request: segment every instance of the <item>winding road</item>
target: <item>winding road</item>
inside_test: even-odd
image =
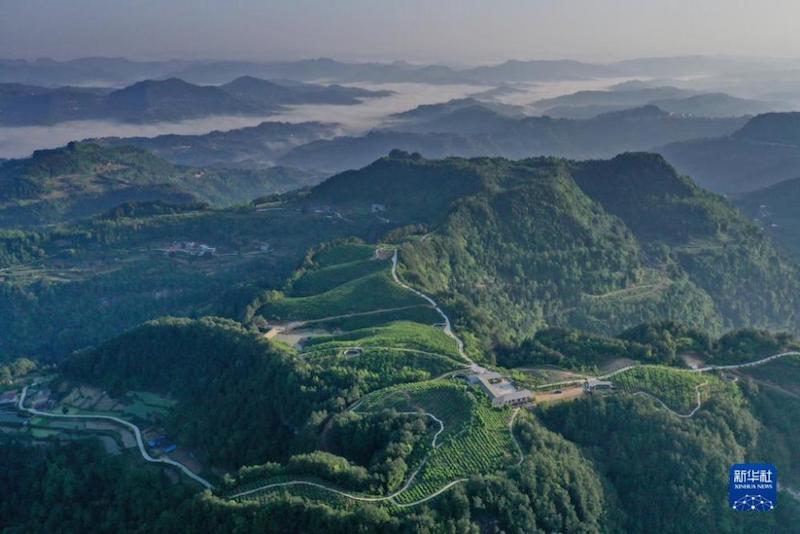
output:
[[[737,364],[721,365],[711,365],[693,369],[688,369],[685,371],[696,373],[702,373],[721,370],[733,370],[759,366],[784,357],[793,356],[800,356],[800,352],[796,351],[787,351],[762,358],[754,361]],[[668,407],[660,398],[647,392],[639,391],[632,394],[634,396],[644,396],[653,399],[670,412],[676,416],[682,418],[692,418],[702,405],[699,388],[708,385],[708,381],[704,383],[696,386],[697,400],[697,404],[693,410],[688,414],[681,414]],[[544,389],[550,387],[581,383],[586,379],[578,379],[566,381],[556,382],[535,386],[535,389]],[[595,378],[605,380],[623,372],[643,366],[639,364],[622,367],[612,372]]]
[[[443,329],[444,333],[450,337],[455,341],[459,355],[470,364],[471,369],[476,372],[485,372],[486,370],[480,366],[467,355],[464,349],[463,341],[453,332],[451,322],[449,318],[435,301],[427,295],[413,288],[401,281],[397,273],[398,257],[398,250],[394,249],[392,260],[392,268],[391,273],[394,281],[400,286],[408,290],[427,301],[443,319],[444,326]]]
[[[22,390],[18,403],[18,409],[29,414],[42,417],[61,419],[67,419],[104,420],[113,422],[124,426],[131,430],[135,436],[139,450],[145,461],[153,463],[159,463],[169,465],[177,468],[192,479],[209,489],[215,488],[210,482],[196,474],[180,463],[165,457],[157,458],[150,456],[145,447],[141,432],[138,426],[125,420],[113,416],[97,415],[56,414],[25,407],[24,404],[29,386],[25,386]]]
[[[368,496],[353,494],[329,487],[323,484],[301,480],[293,480],[284,482],[267,484],[229,496],[228,499],[237,499],[269,489],[299,485],[303,485],[318,488],[354,500],[364,502],[374,502],[391,501],[398,506],[405,507],[420,504],[440,494],[454,485],[468,479],[459,479],[450,483],[431,495],[412,503],[398,504],[393,500],[408,489],[424,466],[430,456],[430,452],[409,477],[401,488],[389,495],[383,496]],[[435,449],[442,445],[436,441],[443,431],[445,427],[443,422],[433,414],[424,411],[424,414],[436,422],[440,428],[433,436],[431,445]],[[420,412],[398,412],[399,415],[420,415]]]
[[[343,497],[362,502],[381,502],[390,501],[398,507],[412,507],[428,501],[447,491],[454,486],[467,481],[467,477],[456,479],[446,484],[433,493],[421,499],[408,503],[401,504],[396,502],[395,498],[407,490],[411,485],[430,457],[432,450],[422,461],[400,489],[390,495],[382,496],[370,496],[358,495],[342,491],[319,483],[301,480],[296,480],[267,484],[229,496],[228,499],[236,499],[274,488],[296,486],[309,486],[336,494]],[[450,319],[432,298],[402,282],[397,274],[398,252],[395,248],[392,257],[392,277],[395,283],[427,301],[443,319],[443,332],[455,341],[459,356],[469,364],[469,368],[474,372],[486,372],[484,368],[480,366],[466,354],[462,340],[453,331]],[[513,413],[508,425],[512,440],[519,454],[519,461],[514,465],[519,466],[524,459],[524,453],[513,432],[513,426],[519,411],[518,407]],[[432,413],[422,412],[439,424],[440,428],[433,437],[431,446],[435,449],[442,445],[436,441],[445,428],[444,423]],[[362,397],[348,409],[354,412],[369,395]],[[420,414],[420,412],[397,412],[404,415]],[[411,349],[394,349],[415,352],[424,352]],[[452,374],[458,371],[451,371],[439,378]],[[380,347],[388,350],[392,347]],[[381,249],[377,249],[376,255]]]
[[[700,391],[700,387],[708,386],[708,382],[701,383],[695,387],[697,399],[696,407],[688,414],[682,414],[677,412],[668,406],[659,398],[645,391],[638,391],[632,394],[632,396],[645,396],[655,401],[672,414],[680,418],[688,419],[693,417],[697,411],[701,408],[702,402]]]

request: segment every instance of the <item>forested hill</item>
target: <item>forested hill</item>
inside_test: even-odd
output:
[[[67,221],[91,216],[126,202],[157,201],[184,203],[203,201],[218,206],[247,202],[258,196],[297,188],[317,181],[314,174],[285,168],[265,169],[259,171],[191,168],[174,165],[143,150],[127,146],[105,147],[90,143],[72,143],[60,148],[36,151],[30,158],[10,160],[0,164],[0,226],[22,227],[39,224]]]
[[[279,457],[291,447],[295,431],[301,427],[313,408],[327,398],[335,398],[337,392],[320,383],[314,384],[311,369],[295,358],[249,333],[235,322],[205,317],[197,321],[185,319],[165,319],[145,324],[92,350],[76,354],[65,362],[64,373],[68,376],[102,384],[115,393],[136,389],[163,392],[179,400],[170,424],[183,439],[194,444],[215,463],[236,466],[260,460],[265,456]],[[249,395],[238,395],[236,391],[249,391]]]
[[[756,227],[737,212],[726,200],[700,189],[689,178],[681,177],[659,156],[650,154],[626,154],[609,161],[572,162],[549,158],[512,161],[494,158],[431,160],[398,152],[363,169],[337,175],[310,192],[309,203],[338,205],[343,211],[375,203],[385,208],[384,216],[397,224],[423,224],[410,231],[433,232],[424,239],[408,240],[401,253],[411,280],[443,299],[470,331],[485,339],[518,337],[548,325],[564,325],[594,331],[613,333],[654,318],[675,318],[712,331],[741,326],[764,326],[794,329],[800,298],[795,266],[782,257]]]

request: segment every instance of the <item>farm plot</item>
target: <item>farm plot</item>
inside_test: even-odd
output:
[[[400,494],[395,499],[398,504],[408,504],[432,495],[449,483],[475,474],[495,472],[514,463],[516,451],[509,428],[512,413],[509,409],[501,410],[492,409],[482,398],[470,414],[470,420],[460,430],[443,441],[441,447],[434,449],[431,453],[417,478],[407,491]]]
[[[409,349],[450,356],[459,360],[456,343],[439,328],[408,321],[398,321],[382,326],[362,329],[338,335],[327,337],[322,336],[309,340],[305,347],[305,352],[314,352],[323,351],[327,353],[340,351],[344,348],[356,346],[364,348],[373,347],[388,347],[401,349]]]
[[[368,244],[349,243],[342,244],[322,250],[316,253],[313,258],[314,262],[321,268],[329,267],[335,265],[362,260],[367,260],[373,257],[376,247]]]
[[[516,450],[509,428],[512,411],[492,409],[485,398],[473,394],[464,384],[441,380],[389,388],[372,397],[357,409],[362,412],[391,408],[400,411],[410,411],[421,410],[433,414],[443,422],[444,428],[438,439],[439,447],[429,449],[430,453],[416,478],[406,491],[396,496],[394,500],[399,504],[408,504],[433,494],[449,483],[479,473],[490,473],[514,463]]]
[[[399,412],[418,411],[434,414],[444,424],[444,429],[437,437],[437,447],[428,440],[415,456],[420,461],[412,468],[418,470],[406,489],[402,489],[390,499],[386,496],[351,494],[359,497],[371,499],[373,503],[391,506],[413,504],[434,494],[451,484],[475,474],[495,472],[516,462],[518,454],[509,427],[513,412],[507,409],[501,410],[492,409],[482,394],[475,395],[465,384],[443,380],[437,380],[388,388],[368,397],[357,410],[362,413],[387,409],[393,409]],[[349,506],[358,506],[358,501],[335,493],[336,488],[327,483],[309,477],[295,478],[277,477],[268,481],[252,482],[236,488],[235,493],[256,489],[252,494],[235,498],[240,502],[267,503],[276,492],[286,492],[328,502],[349,502]],[[286,483],[299,480],[319,483],[330,490],[304,485],[277,486],[261,490],[257,489],[267,484]]]
[[[308,296],[325,292],[345,283],[382,271],[388,271],[391,267],[390,262],[373,259],[368,259],[334,265],[320,269],[306,272],[299,278],[292,283],[291,294],[296,297]]]
[[[379,272],[345,283],[325,292],[305,297],[293,297],[277,296],[267,302],[257,312],[268,319],[281,320],[312,320],[384,309],[425,305],[426,301],[413,293],[395,284],[388,270]]]

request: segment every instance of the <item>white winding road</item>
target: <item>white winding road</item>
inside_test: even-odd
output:
[[[692,418],[701,407],[702,403],[700,388],[709,385],[707,381],[695,387],[697,399],[696,405],[690,413],[686,414],[682,414],[677,412],[668,406],[659,398],[645,391],[638,391],[632,394],[632,396],[645,396],[657,402],[665,409],[677,417],[687,419]]]
[[[397,273],[398,257],[398,252],[395,248],[392,258],[392,268],[391,272],[394,282],[427,301],[443,319],[444,325],[443,329],[444,333],[453,339],[456,343],[459,355],[470,364],[471,369],[476,372],[485,372],[485,369],[480,366],[475,362],[466,354],[462,340],[453,333],[451,322],[449,318],[432,298],[425,294],[409,286],[401,281]]]
[[[387,496],[367,496],[352,494],[314,482],[297,480],[268,484],[229,496],[229,499],[236,499],[274,488],[296,486],[306,486],[313,487],[326,491],[354,500],[364,502],[375,502],[390,501],[398,507],[412,507],[428,501],[438,496],[456,485],[468,481],[467,477],[456,479],[446,484],[435,492],[421,499],[409,503],[399,504],[394,499],[408,489],[429,458],[428,454],[399,490]],[[462,340],[453,332],[450,319],[432,298],[402,282],[397,274],[398,250],[394,249],[392,259],[392,276],[395,283],[424,299],[432,306],[443,319],[443,332],[455,341],[460,356],[467,362],[473,372],[482,372],[486,371],[466,354]],[[524,453],[513,432],[513,426],[520,409],[515,409],[509,423],[509,431],[520,456],[519,461],[514,465],[519,466],[524,459]],[[444,423],[432,413],[423,413],[438,423],[440,427],[432,439],[433,449],[438,448],[441,444],[437,442],[439,436],[444,430]],[[350,411],[355,412],[356,408],[365,400],[365,396],[350,407]],[[418,414],[421,412],[398,412],[402,414]]]
[[[430,456],[430,454],[425,457],[417,468],[409,477],[401,488],[388,496],[366,496],[349,493],[317,483],[303,480],[293,480],[284,482],[267,484],[229,496],[229,500],[243,497],[269,489],[299,485],[303,485],[318,488],[354,500],[364,502],[374,502],[391,501],[398,506],[404,507],[419,504],[434,497],[458,483],[467,479],[459,479],[450,483],[431,495],[412,503],[398,504],[393,499],[407,490],[415,479],[417,475],[422,469]],[[433,437],[431,445],[435,449],[442,445],[436,441],[443,431],[445,427],[443,422],[433,414],[424,411],[425,415],[434,420],[440,427]],[[397,412],[401,415],[420,415],[420,412]]]
[[[762,358],[758,360],[738,364],[720,365],[711,365],[693,369],[689,369],[685,371],[696,373],[702,373],[720,370],[733,370],[752,367],[759,366],[784,357],[791,356],[800,356],[800,352],[796,351],[788,351]],[[635,392],[632,396],[645,396],[656,401],[663,407],[676,416],[682,418],[690,418],[694,416],[701,406],[701,400],[699,388],[709,384],[706,382],[696,386],[697,398],[697,406],[688,414],[681,414],[671,409],[659,398],[649,393],[642,391]],[[639,364],[623,367],[605,375],[598,376],[597,378],[604,380],[624,372],[639,367],[643,366]],[[540,389],[557,386],[581,383],[586,379],[578,379],[567,381],[550,383],[537,386],[534,389]]]
[[[210,482],[196,474],[179,462],[166,458],[156,458],[149,455],[144,445],[142,434],[138,426],[122,419],[111,416],[101,415],[56,414],[25,407],[24,402],[27,394],[28,386],[24,386],[18,402],[18,409],[29,414],[42,417],[64,419],[106,420],[125,426],[134,433],[140,453],[147,462],[170,465],[179,469],[190,478],[209,489],[215,488]]]

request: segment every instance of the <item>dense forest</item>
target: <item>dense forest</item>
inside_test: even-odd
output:
[[[800,296],[795,267],[776,250],[757,228],[721,198],[701,190],[655,155],[627,154],[606,162],[567,163],[561,160],[541,159],[512,162],[504,160],[473,160],[470,167],[482,177],[479,191],[458,200],[431,238],[404,243],[401,256],[414,282],[440,296],[464,324],[464,329],[486,342],[526,336],[545,325],[568,326],[591,332],[614,333],[652,319],[677,319],[712,333],[743,326],[792,328]],[[365,168],[358,176],[372,184],[361,189],[368,196],[382,175]],[[399,169],[412,164],[432,172],[425,159],[397,162]],[[431,180],[428,195],[436,196],[438,185]],[[454,168],[464,164],[461,160],[445,160]],[[357,178],[347,175],[350,188]],[[338,177],[332,178],[327,187],[333,187]],[[417,187],[415,196],[425,195]]]
[[[523,367],[527,365],[555,365],[568,368],[591,368],[623,355],[628,358],[641,363],[654,363],[673,366],[686,366],[680,355],[687,354],[700,358],[708,364],[724,365],[748,362],[798,348],[798,343],[791,335],[749,328],[730,331],[716,339],[705,332],[674,321],[659,321],[635,326],[615,336],[608,336],[555,327],[540,330],[533,336],[513,344],[500,344],[494,347],[493,356],[497,364],[507,367]]]
[[[0,524],[16,525],[6,532],[26,532],[49,525],[48,531],[91,532],[181,532],[220,531],[240,533],[271,532],[486,532],[691,532],[791,532],[800,515],[800,506],[784,495],[775,514],[731,515],[726,506],[726,468],[756,447],[759,424],[742,404],[713,403],[700,421],[678,421],[653,405],[634,400],[594,399],[560,405],[518,422],[516,432],[528,459],[504,473],[476,476],[437,499],[413,509],[392,513],[372,503],[342,507],[278,491],[259,504],[236,504],[171,483],[164,475],[132,464],[135,460],[104,456],[97,446],[86,442],[31,448],[22,444],[0,442],[4,461],[0,469]]]
[[[322,424],[329,414],[335,414],[366,393],[396,383],[427,378],[441,369],[433,362],[372,359],[365,358],[362,365],[347,365],[339,360],[311,363],[297,357],[296,352],[269,343],[233,320],[208,317],[196,320],[167,318],[147,323],[95,348],[75,353],[62,364],[63,376],[101,385],[116,394],[131,390],[162,392],[178,401],[167,422],[171,431],[213,464],[231,468],[285,458],[291,454],[310,451]]]
[[[488,397],[462,380],[467,364],[429,301],[394,282],[390,248],[398,250],[400,279],[433,296],[448,314],[472,358],[512,377],[529,365],[591,372],[613,358],[664,366],[651,376],[677,388],[686,353],[713,365],[745,362],[797,347],[792,326],[800,300],[795,266],[723,198],[705,192],[653,154],[627,154],[606,162],[539,158],[515,162],[497,158],[432,160],[396,151],[365,169],[343,173],[312,189],[263,198],[252,205],[222,211],[203,204],[125,203],[82,223],[3,235],[0,313],[1,386],[36,371],[34,359],[57,359],[55,384],[92,384],[118,398],[131,390],[158,393],[176,402],[161,422],[167,433],[197,456],[217,490],[201,492],[143,463],[133,451],[109,458],[93,443],[0,442],[3,454],[18,460],[0,468],[0,522],[23,532],[38,524],[65,525],[64,530],[140,532],[584,532],[789,531],[800,517],[798,505],[784,494],[777,512],[735,521],[726,506],[726,471],[731,464],[747,459],[774,461],[790,483],[797,485],[795,439],[798,410],[792,394],[743,376],[737,383],[714,376],[695,417],[685,418],[629,390],[519,411],[491,409]],[[267,490],[251,500],[236,498],[236,491],[297,477],[365,495],[388,496],[431,467],[430,480],[412,488],[431,492],[463,474],[446,492],[404,508],[403,501],[356,501],[309,488]],[[307,321],[323,330],[298,346],[265,338],[264,331],[279,321]],[[178,258],[160,249],[179,239],[195,239],[219,247],[218,256]],[[85,497],[92,487],[103,495],[96,500]],[[687,380],[692,401],[697,381]],[[376,409],[355,410],[362,400]]]

